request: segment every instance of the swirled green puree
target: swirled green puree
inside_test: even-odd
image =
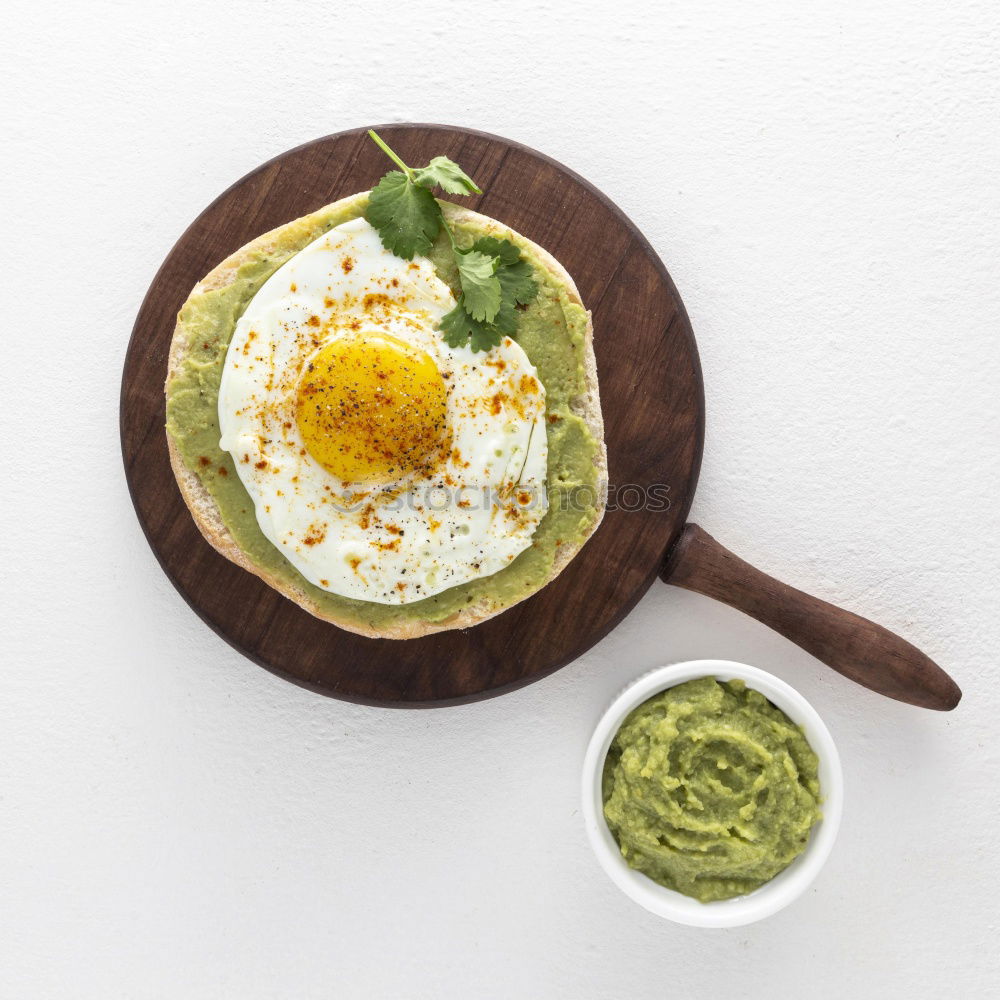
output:
[[[612,741],[603,772],[604,815],[627,863],[662,885],[706,903],[746,894],[769,881],[804,850],[812,827],[821,817],[818,760],[800,728],[761,694],[738,680],[721,682],[709,677],[688,681],[654,696],[631,712]]]
[[[519,313],[517,340],[535,366],[546,391],[549,508],[534,535],[532,546],[499,572],[450,589],[424,600],[403,605],[376,604],[334,594],[309,584],[263,534],[256,520],[254,506],[235,471],[231,456],[219,449],[218,392],[228,346],[237,322],[264,281],[284,263],[327,230],[364,214],[365,200],[329,206],[284,227],[270,246],[243,263],[230,286],[192,296],[183,308],[178,319],[192,349],[167,387],[167,427],[187,467],[196,473],[217,504],[226,525],[239,545],[257,564],[281,578],[294,580],[325,611],[377,629],[411,619],[441,622],[484,596],[507,603],[533,593],[549,575],[559,544],[583,537],[598,517],[596,455],[599,448],[584,420],[573,412],[570,404],[586,391],[584,352],[587,323],[585,310],[569,300],[566,290],[539,260],[531,246],[511,235],[532,267],[539,289],[536,299]],[[453,254],[442,231],[429,255],[443,281],[459,292],[458,276]],[[468,222],[452,225],[457,244],[467,246],[486,233]],[[561,497],[576,497],[576,502],[561,503]]]

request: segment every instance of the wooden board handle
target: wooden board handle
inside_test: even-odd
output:
[[[850,679],[888,697],[917,706],[945,711],[955,708],[962,695],[955,681],[927,656],[895,634],[866,619],[804,593],[773,578],[741,560],[695,524],[688,524],[668,555],[659,574],[665,582],[717,599],[747,614],[781,634]]]

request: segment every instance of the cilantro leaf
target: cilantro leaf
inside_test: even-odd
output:
[[[467,310],[464,294],[460,294],[455,308],[445,315],[441,320],[440,327],[447,343],[454,348],[465,346],[471,341],[472,352],[486,351],[500,344],[504,334],[492,324],[477,320]]]
[[[539,292],[531,265],[512,241],[489,236],[477,239],[470,248],[461,249],[431,190],[434,186],[453,194],[481,193],[481,189],[456,163],[444,156],[434,157],[426,167],[411,169],[374,131],[368,130],[372,139],[399,168],[386,174],[371,192],[365,218],[378,232],[383,246],[395,255],[410,261],[416,254],[426,255],[443,227],[449,238],[461,288],[455,308],[442,318],[440,327],[447,343],[453,347],[471,345],[472,351],[486,351],[499,345],[504,337],[516,334],[519,318],[517,309],[532,302]]]
[[[531,266],[512,241],[482,236],[467,250],[455,250],[462,290],[456,308],[442,319],[441,328],[448,343],[454,347],[471,343],[473,351],[486,350],[499,345],[504,336],[514,336],[518,326],[517,306],[529,304],[536,296],[538,289]]]
[[[477,250],[473,249],[455,254],[465,307],[472,317],[478,321],[492,322],[496,316],[501,304],[501,283],[496,274],[499,262],[498,258],[487,255]]]
[[[521,305],[528,305],[537,296],[538,286],[532,276],[533,272],[530,264],[522,258],[520,249],[508,240],[499,240],[493,237],[482,237],[473,244],[472,250],[495,256],[500,262],[497,272],[497,277],[501,287],[503,301]]]
[[[537,294],[538,287],[532,276],[533,272],[530,264],[522,258],[520,249],[507,239],[501,240],[494,237],[482,237],[473,244],[472,249],[496,257],[500,262],[497,273],[504,295],[516,304],[525,305],[533,301]]]
[[[428,188],[439,187],[448,193],[461,195],[478,194],[483,192],[460,166],[445,156],[436,156],[426,167],[413,169],[410,177],[414,183]]]
[[[518,326],[518,314],[515,308],[515,304],[510,300],[502,300],[501,305],[493,322],[493,325],[500,334],[513,337],[516,334]]]
[[[501,267],[498,272],[498,280],[501,286],[503,298],[519,305],[527,305],[537,297],[538,286],[532,275],[532,267],[527,261],[522,259],[515,264]]]
[[[427,255],[441,227],[441,210],[431,192],[426,188],[412,183],[406,175],[399,171],[389,171],[371,192],[365,218],[379,233],[383,246],[397,256],[410,261],[416,254]]]
[[[514,264],[521,258],[520,250],[511,241],[506,239],[502,240],[491,236],[481,237],[475,241],[472,248],[487,255],[500,258],[501,264]]]

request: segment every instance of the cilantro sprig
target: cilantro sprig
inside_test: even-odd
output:
[[[518,329],[518,306],[525,306],[535,299],[538,289],[529,263],[522,258],[520,249],[509,240],[483,236],[466,248],[460,248],[432,190],[436,187],[450,194],[465,195],[483,192],[461,167],[445,156],[434,157],[426,167],[410,168],[372,129],[368,132],[373,141],[400,168],[386,173],[371,193],[365,218],[378,232],[383,246],[394,254],[409,261],[416,255],[427,255],[442,228],[448,237],[459,275],[460,292],[455,308],[443,317],[440,326],[446,342],[454,348],[469,344],[474,352],[498,346],[505,335],[513,336]]]

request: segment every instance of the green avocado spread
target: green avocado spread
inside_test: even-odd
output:
[[[559,546],[583,539],[598,516],[597,442],[570,404],[586,391],[584,357],[587,320],[585,309],[570,300],[565,288],[538,259],[530,244],[508,233],[532,265],[540,293],[520,314],[517,340],[536,369],[546,391],[549,508],[535,532],[531,546],[498,573],[465,583],[423,600],[403,605],[386,605],[338,596],[308,583],[259,529],[252,503],[235,470],[230,454],[219,449],[218,392],[229,342],[238,321],[259,288],[284,263],[326,231],[365,213],[364,200],[329,206],[283,227],[267,246],[241,265],[231,284],[190,297],[179,314],[180,335],[188,337],[189,353],[167,385],[167,428],[187,468],[197,475],[219,507],[224,523],[242,550],[261,568],[303,589],[324,613],[363,627],[382,629],[414,619],[441,623],[475,601],[510,604],[538,590],[550,573]],[[458,274],[443,231],[429,256],[440,277],[458,294]],[[486,233],[481,227],[461,222],[452,226],[458,245],[467,246]]]
[[[723,681],[708,677],[685,682],[653,697],[629,713],[611,744],[603,772],[604,816],[628,864],[660,884],[703,902],[727,899],[754,891],[789,865],[805,848],[813,825],[821,819],[818,760],[801,729],[763,696],[738,680]]]

